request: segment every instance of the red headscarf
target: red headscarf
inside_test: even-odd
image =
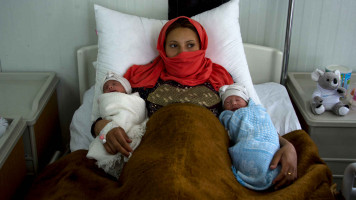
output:
[[[205,57],[205,53],[208,45],[208,37],[203,27],[196,21],[187,17],[181,16],[183,17],[178,17],[167,22],[162,29],[158,38],[157,49],[160,55],[154,59],[153,62],[146,65],[132,65],[123,76],[130,81],[132,88],[143,87],[150,88],[154,87],[158,79],[160,78],[165,81],[168,80],[172,80],[184,85],[195,86],[209,81],[217,92],[221,86],[232,84],[233,80],[227,70],[221,66],[212,62],[210,59]],[[174,57],[167,57],[165,51],[164,45],[167,28],[175,21],[180,18],[187,18],[195,27],[199,35],[201,49],[193,52],[183,52]]]

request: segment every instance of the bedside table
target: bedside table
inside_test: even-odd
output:
[[[29,175],[36,175],[43,167],[47,165],[56,150],[61,150],[62,140],[60,129],[56,88],[59,81],[54,72],[0,72],[0,92],[1,96],[0,101],[0,115],[8,119],[14,119],[18,117],[22,117],[26,124],[26,128],[23,135],[23,139],[27,173]]]
[[[0,193],[0,199],[10,199],[15,192],[18,187],[22,182],[25,178],[26,174],[26,169],[24,148],[23,141],[23,134],[26,127],[26,123],[20,118],[12,119],[6,119],[9,124],[5,132],[0,138]]]
[[[350,109],[349,113],[345,116],[338,116],[329,111],[327,111],[320,115],[315,115],[311,112],[310,103],[314,90],[316,89],[317,83],[311,79],[311,73],[290,72],[287,79],[286,86],[289,94],[298,114],[299,119],[303,128],[310,136],[316,144],[319,150],[319,153],[321,157],[332,171],[334,180],[340,189],[342,184],[342,180],[345,168],[349,163],[356,162],[356,111]],[[351,81],[356,81],[356,74],[352,74]]]

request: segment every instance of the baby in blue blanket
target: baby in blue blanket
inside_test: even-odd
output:
[[[264,190],[269,188],[272,184],[272,182],[280,172],[280,166],[273,170],[269,167],[274,155],[280,147],[279,144],[279,136],[266,109],[260,105],[256,105],[253,100],[249,98],[247,90],[242,86],[236,84],[226,85],[220,88],[219,93],[222,100],[224,111],[220,114],[219,119],[228,131],[231,145],[228,150],[233,164],[232,168],[233,172],[239,183],[248,188],[256,190]]]

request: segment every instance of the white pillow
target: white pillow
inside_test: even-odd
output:
[[[135,16],[108,9],[98,5],[94,5],[97,30],[99,39],[98,42],[98,52],[95,91],[92,115],[92,120],[96,120],[99,116],[96,101],[101,89],[102,82],[107,71],[113,71],[121,75],[125,73],[128,68],[134,64],[146,64],[155,58],[158,54],[156,47],[158,36],[161,29],[168,20],[158,20]],[[206,57],[210,57],[212,61],[225,67],[232,76],[235,82],[242,84],[247,88],[250,96],[256,103],[260,104],[260,101],[253,86],[245,55],[240,30],[239,21],[239,0],[232,0],[220,6],[192,17],[203,25],[208,35],[208,47],[206,53]]]

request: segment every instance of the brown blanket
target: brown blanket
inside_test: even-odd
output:
[[[147,130],[140,145],[135,151],[129,161],[124,168],[119,180],[115,180],[96,167],[94,160],[88,160],[85,156],[88,151],[82,150],[71,153],[46,168],[36,179],[26,199],[284,199],[333,199],[330,189],[331,181],[331,172],[319,156],[317,148],[308,135],[302,130],[292,132],[284,136],[288,140],[295,146],[298,156],[298,178],[292,185],[276,191],[272,190],[260,192],[250,190],[240,185],[235,178],[231,170],[231,162],[227,151],[229,144],[227,133],[216,117],[205,108],[191,104],[174,104],[162,108],[151,117],[147,125]]]

